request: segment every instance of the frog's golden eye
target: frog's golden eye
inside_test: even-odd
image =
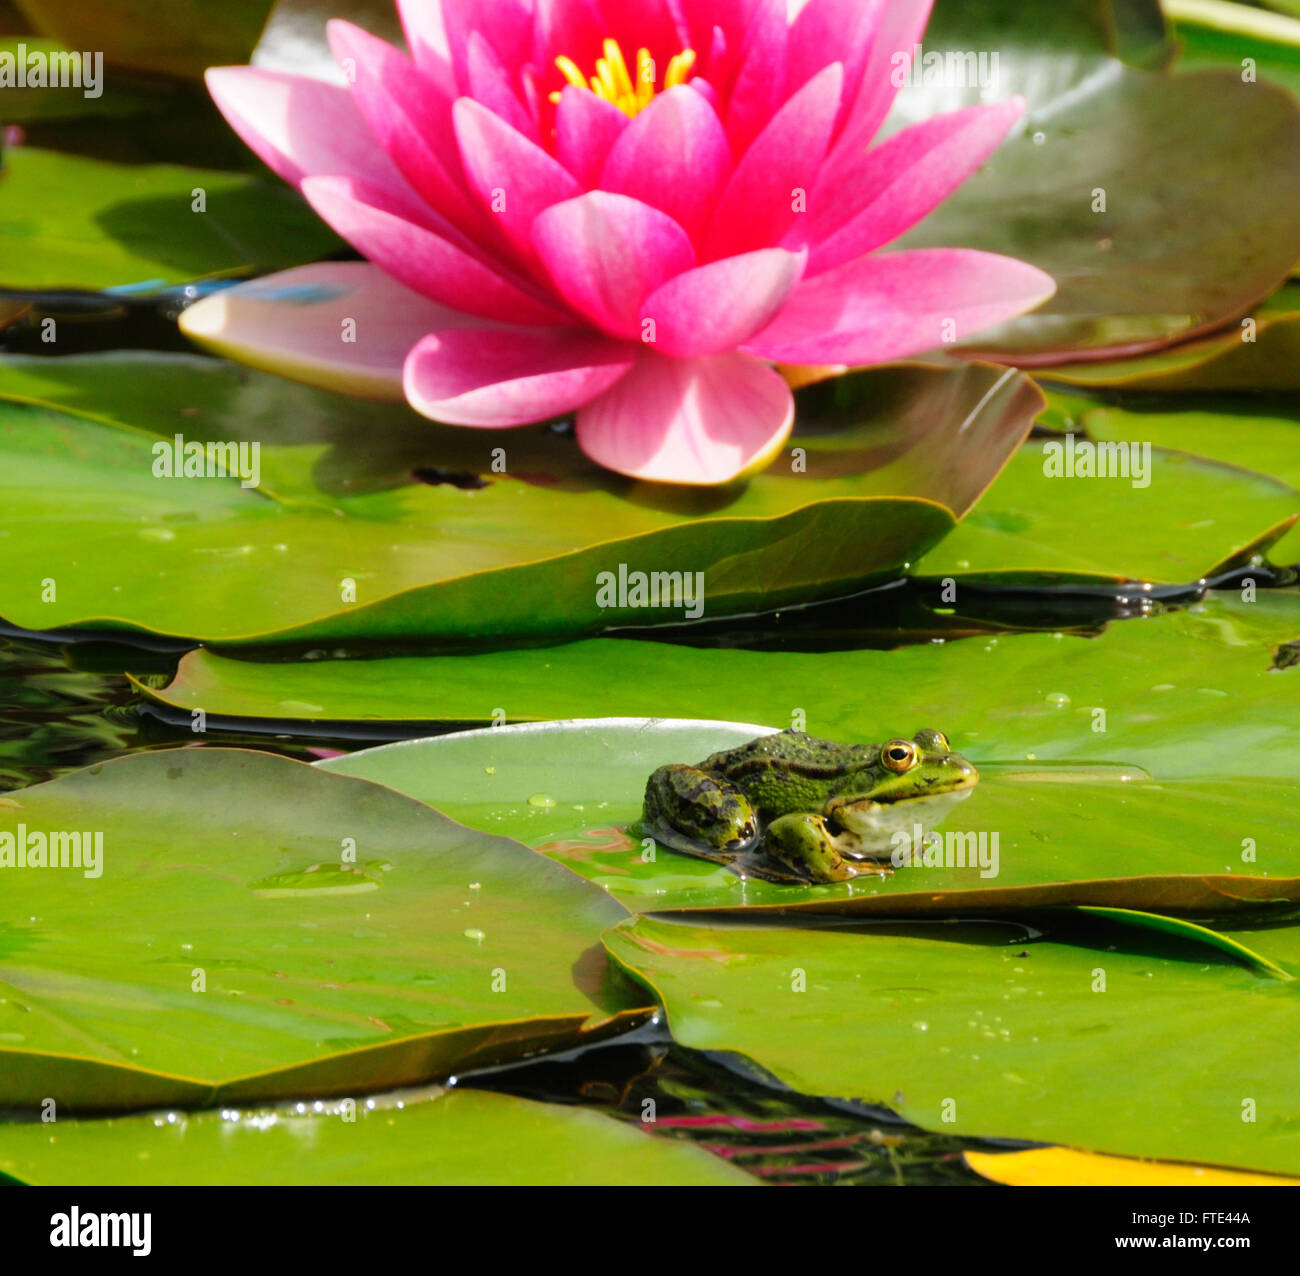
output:
[[[902,739],[894,739],[883,746],[881,753],[881,762],[888,770],[901,774],[911,769],[917,764],[918,758],[917,746],[913,742]]]

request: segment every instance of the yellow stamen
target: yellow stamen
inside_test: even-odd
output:
[[[633,117],[650,104],[656,93],[655,63],[647,48],[638,49],[635,61],[636,76],[634,81],[620,46],[616,40],[606,39],[603,43],[603,56],[596,61],[595,74],[587,80],[573,61],[565,56],[557,57],[556,65],[569,85],[590,91],[612,104],[629,117]],[[696,60],[695,51],[688,49],[671,59],[663,87],[667,89],[687,83]],[[561,92],[552,92],[549,97],[552,103],[559,104]]]
[[[577,66],[571,59],[561,56],[556,59],[556,65],[572,86],[584,89],[587,88],[586,80]]]
[[[693,50],[687,49],[673,58],[670,63],[665,80],[665,88],[670,88],[686,83],[696,60],[696,54]]]

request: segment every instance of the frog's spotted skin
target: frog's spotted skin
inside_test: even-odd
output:
[[[676,849],[728,862],[742,856],[762,875],[824,882],[845,880],[855,875],[854,861],[888,859],[897,830],[931,829],[979,782],[976,768],[952,750],[943,733],[924,729],[913,740],[895,739],[879,744],[845,746],[793,731],[764,736],[736,749],[719,752],[695,766],[676,764],[658,769],[648,781],[644,810],[645,827],[656,839]],[[878,862],[870,864],[870,872],[890,871]]]

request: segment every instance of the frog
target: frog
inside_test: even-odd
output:
[[[795,882],[830,883],[846,881],[864,871],[888,875],[897,832],[933,829],[959,801],[969,797],[980,777],[974,765],[953,750],[943,732],[924,728],[912,738],[894,737],[882,743],[844,745],[793,729],[762,736],[738,747],[717,752],[698,764],[668,764],[657,769],[647,780],[642,827],[659,843],[672,849],[731,864],[748,862],[760,876]]]

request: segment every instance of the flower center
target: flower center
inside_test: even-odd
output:
[[[596,74],[587,79],[571,59],[561,56],[556,59],[556,65],[570,85],[591,92],[608,101],[629,117],[634,117],[653,100],[656,90],[656,66],[647,48],[637,50],[635,77],[630,71],[618,42],[607,38],[603,43],[604,56],[596,61]],[[667,89],[686,83],[696,60],[695,51],[688,48],[670,60],[662,88]],[[559,104],[560,92],[550,94],[551,103]]]

